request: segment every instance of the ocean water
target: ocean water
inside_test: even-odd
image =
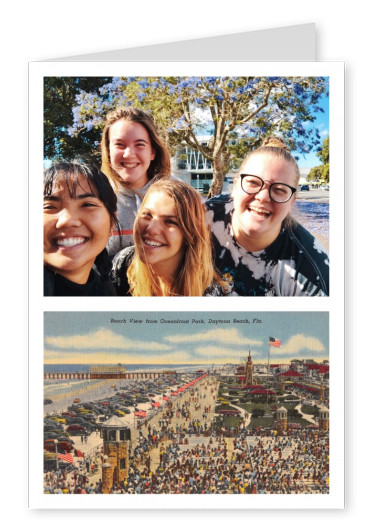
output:
[[[204,366],[203,364],[192,365],[182,364],[123,364],[126,368],[127,372],[131,372],[145,370],[145,371],[160,370],[175,370],[178,372],[192,372]],[[78,373],[88,373],[90,368],[94,364],[44,364],[44,372],[55,372]],[[104,364],[101,366],[107,366],[112,364]],[[117,363],[112,365],[116,367]],[[96,366],[100,366],[97,363]],[[212,365],[207,365],[208,367]]]

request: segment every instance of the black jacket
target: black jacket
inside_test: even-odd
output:
[[[112,296],[116,295],[116,291],[111,281],[108,277],[101,277],[93,268],[90,273],[89,278],[86,284],[77,284],[50,270],[45,265],[44,270],[44,296]]]

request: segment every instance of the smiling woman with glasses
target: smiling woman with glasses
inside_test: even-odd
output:
[[[263,296],[329,296],[329,258],[317,240],[291,217],[291,209],[295,201],[300,174],[296,161],[282,141],[274,137],[267,137],[260,148],[253,151],[245,158],[235,179],[232,195],[221,195],[207,201],[212,231],[212,238],[215,250],[215,265],[232,288],[230,295]]]

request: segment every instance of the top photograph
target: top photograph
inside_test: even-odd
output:
[[[231,77],[227,76],[123,77],[43,77],[44,105],[43,257],[44,258],[44,296],[220,296],[284,296],[329,296],[329,205],[330,183],[329,156],[329,77]]]

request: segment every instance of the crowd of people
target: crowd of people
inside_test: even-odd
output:
[[[144,466],[131,466],[127,480],[113,487],[113,493],[120,491],[124,493],[137,494],[141,493],[178,494],[294,494],[323,493],[329,492],[329,459],[328,455],[329,443],[327,434],[314,432],[310,430],[296,430],[287,436],[247,436],[244,432],[239,439],[205,438],[209,442],[195,443],[196,437],[190,436],[182,445],[175,442],[160,446],[160,464],[152,471],[150,467],[150,457],[146,454]],[[233,448],[229,448],[232,440]]]
[[[208,379],[193,387],[184,395],[169,403],[151,419],[145,420],[135,428],[135,436],[130,444],[128,477],[125,481],[114,483],[110,494],[172,493],[199,494],[221,493],[226,494],[292,494],[325,493],[329,492],[329,433],[315,429],[290,429],[288,433],[281,435],[271,430],[261,431],[241,424],[236,428],[216,428],[214,421],[214,406],[216,399],[218,381]],[[101,493],[100,473],[103,457],[103,449],[80,459],[80,468],[69,472],[61,470],[46,472],[45,477],[45,493],[65,493],[94,494]]]
[[[96,479],[104,458],[98,450],[93,456],[83,456],[80,460],[77,466],[72,465],[62,468],[60,467],[44,473],[44,492],[47,494],[98,494],[102,493],[102,482],[101,478]]]
[[[151,117],[140,109],[125,107],[109,113],[102,135],[101,149],[102,161],[101,171],[93,162],[78,159],[56,162],[44,172],[44,295],[52,296],[328,296],[329,259],[326,253],[317,240],[291,217],[291,209],[296,198],[300,174],[296,161],[282,140],[272,137],[264,139],[263,146],[250,152],[240,166],[231,195],[222,194],[205,201],[193,187],[171,175],[169,148],[162,139]]]

